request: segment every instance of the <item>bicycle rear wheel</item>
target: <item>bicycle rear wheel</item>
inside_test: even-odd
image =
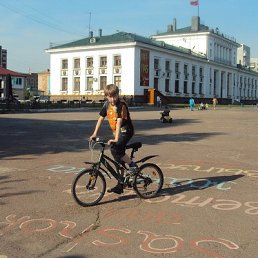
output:
[[[164,179],[163,174],[161,170],[156,164],[150,163],[146,163],[141,166],[139,171],[135,176],[133,184],[133,187],[138,196],[142,198],[147,199],[157,196],[157,195],[162,188]]]
[[[72,194],[76,202],[83,207],[92,206],[98,203],[103,197],[105,193],[106,189],[106,182],[104,177],[103,174],[98,171],[96,171],[92,169],[84,169],[77,175],[76,176],[72,184]]]

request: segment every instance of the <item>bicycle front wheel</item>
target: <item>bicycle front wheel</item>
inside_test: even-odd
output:
[[[98,203],[103,197],[105,193],[106,189],[106,182],[104,177],[103,174],[98,171],[96,171],[92,169],[84,169],[78,174],[76,176],[72,184],[72,194],[76,202],[83,207],[92,206]]]
[[[163,174],[161,170],[156,164],[150,163],[146,163],[141,166],[139,171],[135,176],[133,184],[133,187],[138,196],[144,199],[148,199],[157,196],[157,195],[162,188],[164,180]]]

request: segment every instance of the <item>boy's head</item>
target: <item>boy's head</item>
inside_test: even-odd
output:
[[[115,105],[118,99],[119,95],[119,90],[117,86],[113,84],[111,84],[107,85],[104,89],[104,93],[108,100],[111,104],[111,105]]]

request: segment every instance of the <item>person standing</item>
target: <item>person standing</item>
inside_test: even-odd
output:
[[[162,107],[161,100],[160,96],[157,96],[157,105],[158,107]]]
[[[191,97],[189,101],[189,106],[191,111],[193,111],[194,110],[195,102],[193,98]]]
[[[212,101],[213,103],[213,108],[215,111],[216,108],[217,103],[218,105],[218,101],[216,97],[214,97]]]

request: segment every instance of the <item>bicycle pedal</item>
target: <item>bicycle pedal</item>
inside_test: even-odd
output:
[[[91,185],[93,186],[90,185],[85,187],[87,188],[85,189],[90,190],[94,190],[95,188],[95,186]]]

